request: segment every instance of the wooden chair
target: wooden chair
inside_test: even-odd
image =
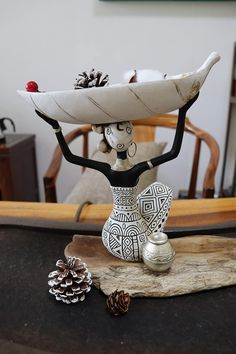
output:
[[[210,158],[206,169],[203,183],[202,194],[202,198],[210,198],[214,197],[215,185],[215,175],[219,159],[219,146],[215,139],[209,134],[193,125],[187,117],[185,123],[185,131],[195,136],[195,144],[192,167],[191,175],[187,197],[190,199],[195,198],[197,178],[200,154],[202,141],[206,144],[210,152]],[[163,127],[175,129],[176,127],[178,116],[170,114],[157,116],[147,119],[133,121],[135,128],[135,133],[134,142],[155,141],[155,131],[156,127]],[[63,155],[58,144],[54,152],[49,166],[44,176],[44,185],[46,202],[57,202],[56,185],[56,181],[60,168]],[[83,140],[82,155],[87,158],[89,157],[89,134],[92,130],[90,125],[84,125],[72,131],[65,136],[65,140],[69,144],[75,139],[82,136]]]

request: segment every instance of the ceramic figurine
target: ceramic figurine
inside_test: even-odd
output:
[[[153,81],[124,84],[105,87],[98,87],[67,91],[47,92],[43,93],[35,92],[18,92],[34,105],[37,114],[44,120],[53,127],[61,149],[66,159],[71,163],[98,170],[106,176],[110,183],[114,201],[112,212],[103,228],[102,237],[105,247],[115,256],[128,261],[139,261],[142,257],[142,246],[152,234],[163,230],[168,214],[172,197],[172,192],[170,188],[160,183],[154,183],[137,196],[137,186],[140,175],[144,172],[177,157],[181,147],[184,129],[186,113],[198,97],[199,91],[210,69],[220,58],[217,53],[212,53],[203,65],[195,72],[171,77],[165,76],[159,80]],[[169,152],[132,166],[128,156],[128,150],[133,142],[133,134],[132,120],[169,112],[177,109],[179,110],[178,119],[173,145]],[[58,120],[71,123],[90,123],[96,131],[103,134],[103,138],[99,146],[102,151],[116,150],[117,158],[114,166],[101,162],[74,155],[70,150],[63,136]]]
[[[74,164],[95,169],[104,174],[110,183],[114,201],[112,213],[104,225],[102,235],[103,243],[108,250],[115,256],[128,261],[139,261],[143,258],[141,252],[143,243],[145,243],[149,234],[158,230],[162,230],[166,220],[172,197],[171,189],[159,183],[155,183],[148,187],[138,196],[136,195],[138,181],[141,174],[145,171],[170,160],[176,157],[179,153],[183,136],[186,112],[198,98],[198,93],[194,98],[187,102],[183,107],[179,109],[178,122],[172,149],[166,153],[150,160],[141,162],[133,166],[130,163],[128,157],[128,149],[132,143],[132,124],[129,122],[124,122],[108,124],[103,126],[106,144],[111,148],[115,149],[117,153],[117,158],[113,167],[106,163],[89,159],[74,155],[70,150],[65,140],[60,127],[58,121],[48,117],[36,110],[36,113],[45,121],[53,127],[59,144],[66,160]]]
[[[153,183],[137,196],[137,185],[128,187],[122,186],[111,186],[111,190],[113,195],[113,207],[112,212],[105,224],[102,233],[102,238],[104,246],[115,256],[130,261],[136,261],[141,260],[142,256],[141,252],[143,243],[147,241],[147,236],[158,230],[162,230],[165,224],[170,209],[170,205],[172,198],[172,190],[168,187],[160,183]],[[117,171],[117,177],[125,176],[126,172],[138,167],[132,165],[128,157],[127,152],[133,142],[133,126],[130,121],[129,122],[114,123],[104,127],[104,141],[108,146],[106,150],[113,149],[117,151],[117,158],[115,163],[111,168],[113,172]],[[101,133],[103,131],[102,126],[96,126],[95,130]],[[121,172],[126,170],[125,174]]]

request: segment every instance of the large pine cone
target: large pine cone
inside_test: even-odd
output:
[[[103,73],[99,71],[95,72],[95,71],[93,68],[88,75],[87,72],[82,72],[84,73],[77,75],[79,76],[76,80],[75,84],[74,85],[74,89],[78,89],[96,87],[100,87],[108,85],[109,77],[110,76],[106,75],[103,77],[102,78]]]
[[[49,292],[55,296],[57,301],[62,301],[67,304],[74,303],[85,300],[85,294],[91,290],[92,279],[91,281],[91,273],[89,273],[87,269],[86,264],[81,262],[80,258],[72,257],[67,257],[66,263],[59,259],[56,263],[58,270],[49,273],[48,277],[52,278],[47,282],[50,287]]]
[[[114,315],[120,315],[125,314],[128,310],[130,303],[130,297],[128,293],[126,293],[122,290],[120,291],[116,290],[108,296],[107,301],[107,306],[109,311]]]

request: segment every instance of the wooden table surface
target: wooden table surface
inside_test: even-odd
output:
[[[83,353],[110,353],[112,347],[112,353],[190,353],[195,354],[234,353],[236,345],[235,326],[236,319],[235,310],[236,287],[232,286],[194,294],[159,299],[157,298],[133,299],[128,313],[123,317],[118,318],[110,316],[106,311],[106,298],[96,288],[91,291],[83,304],[67,306],[54,301],[46,291],[48,273],[55,268],[54,261],[60,257],[66,244],[71,241],[71,233],[67,231],[59,235],[48,230],[29,229],[0,228],[1,245],[3,250],[0,259],[1,268],[8,270],[1,272],[0,315],[0,353],[50,353],[66,354]],[[236,198],[229,199],[174,200],[167,226],[186,226],[210,224],[236,220]],[[0,218],[37,219],[43,221],[65,221],[69,224],[73,219],[78,207],[77,205],[15,202],[0,202]],[[85,208],[81,215],[81,220],[88,223],[95,222],[103,223],[111,211],[111,205],[92,205]]]
[[[206,199],[184,200],[174,200],[172,206],[169,218],[168,217],[167,227],[179,227],[198,225],[207,225],[230,221],[236,221],[236,198],[223,198],[219,199]],[[41,220],[62,221],[73,221],[74,217],[79,206],[78,205],[66,204],[19,202],[10,202],[0,201],[0,217],[25,218],[29,218]],[[109,215],[112,207],[110,204],[94,204],[83,208],[80,218],[80,222],[85,223],[96,223],[103,224]]]

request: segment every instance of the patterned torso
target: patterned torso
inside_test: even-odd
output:
[[[138,209],[137,202],[137,187],[111,187],[113,194],[113,201],[114,201],[112,213],[104,225],[102,236],[103,242],[105,246],[114,256],[131,261],[136,261],[141,259],[140,250],[140,245],[146,241],[147,231],[147,225],[143,219]]]
[[[146,188],[137,198],[137,187],[111,187],[113,195],[113,199],[114,203],[112,212],[105,224],[103,228],[102,237],[103,243],[110,253],[119,258],[129,261],[137,261],[141,260],[141,255],[142,245],[146,240],[148,235],[157,229],[162,230],[168,215],[169,210],[172,197],[172,190],[164,185],[156,182]]]

